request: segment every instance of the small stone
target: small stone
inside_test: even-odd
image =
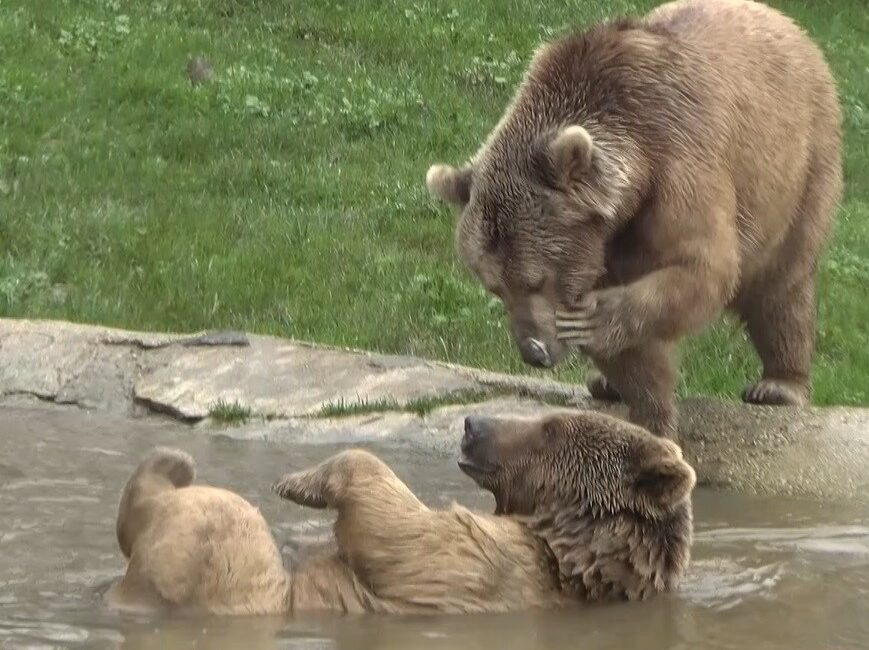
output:
[[[200,56],[189,58],[186,68],[186,74],[192,85],[195,86],[210,80],[213,75],[213,67],[209,61],[204,57]]]
[[[52,303],[56,305],[62,305],[66,303],[68,292],[68,287],[64,284],[55,284],[52,285],[50,294]]]

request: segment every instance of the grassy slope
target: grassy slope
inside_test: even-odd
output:
[[[471,152],[496,121],[535,44],[575,24],[650,7],[651,2],[569,0],[556,3],[396,1],[300,2],[213,0],[123,2],[119,0],[0,0],[0,311],[1,315],[55,317],[135,328],[179,330],[234,327],[337,344],[422,355],[510,371],[526,371],[510,343],[500,310],[454,260],[451,215],[426,197],[424,172],[433,160],[459,161]],[[818,403],[869,403],[869,24],[863,1],[779,0],[824,46],[840,81],[847,126],[847,195],[821,275],[816,395]],[[682,392],[734,394],[757,370],[757,361],[739,328],[725,321],[684,346]],[[208,55],[218,71],[213,82],[193,89],[183,74],[188,55]],[[585,370],[580,361],[559,369],[560,378],[577,381]]]

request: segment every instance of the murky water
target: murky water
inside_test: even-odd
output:
[[[794,500],[734,497],[698,491],[695,501],[696,540],[690,574],[678,593],[647,603],[583,607],[569,612],[531,612],[511,615],[396,618],[378,616],[235,619],[123,616],[104,609],[99,593],[124,570],[114,534],[117,497],[132,468],[153,444],[170,444],[186,449],[197,459],[200,480],[233,489],[261,507],[280,543],[296,535],[328,535],[329,516],[281,502],[268,487],[282,473],[320,460],[337,447],[242,440],[164,422],[129,420],[52,407],[0,406],[0,648],[237,648],[247,650],[282,648],[392,648],[399,650],[479,648],[484,649],[711,648],[819,650],[869,647],[869,513],[845,507]],[[371,445],[430,505],[446,504],[454,499],[473,507],[490,509],[493,502],[457,470],[451,457],[397,443]]]

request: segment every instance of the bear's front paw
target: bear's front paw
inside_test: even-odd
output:
[[[586,383],[587,388],[593,399],[610,402],[617,402],[622,401],[621,395],[610,383],[605,376],[599,373],[594,373],[589,376]]]
[[[301,471],[287,474],[272,486],[272,490],[282,498],[296,503],[303,506],[320,509],[328,506],[322,487],[322,482],[317,474],[307,471]]]
[[[557,338],[566,344],[578,348],[592,357],[609,358],[636,344],[639,328],[628,307],[625,288],[618,287],[591,292],[582,299],[576,309],[571,311],[556,311]]]

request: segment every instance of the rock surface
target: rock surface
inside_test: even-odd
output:
[[[217,403],[231,404],[254,417],[229,431],[232,436],[315,442],[358,442],[389,437],[412,439],[423,449],[454,450],[464,416],[472,412],[532,415],[572,406],[604,410],[623,416],[619,408],[591,401],[585,388],[521,377],[509,376],[412,358],[338,349],[234,332],[209,332],[192,335],[146,334],[60,322],[0,319],[0,399],[21,396],[115,413],[134,414],[143,407],[210,429],[217,425],[208,417]],[[869,409],[757,407],[713,399],[692,399],[681,403],[680,434],[686,457],[695,466],[701,483],[746,492],[821,498],[869,500]]]

